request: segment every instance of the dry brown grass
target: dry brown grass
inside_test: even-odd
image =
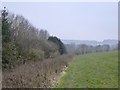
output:
[[[40,61],[33,62],[27,63],[18,67],[14,68],[16,69],[12,69],[4,71],[3,70],[2,77],[3,75],[2,80],[2,87],[5,88],[34,88],[38,87],[42,88],[47,87],[52,87],[53,83],[54,80],[55,82],[56,76],[61,75],[59,74],[63,71],[64,67],[68,66],[69,63],[72,57],[73,56],[67,55],[61,55],[63,56],[59,56],[53,59],[48,59]]]

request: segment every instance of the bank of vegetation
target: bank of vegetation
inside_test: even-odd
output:
[[[2,71],[3,69],[2,78],[2,84],[3,88],[7,88],[5,87],[11,88],[15,88],[21,87],[19,88],[32,87],[52,87],[53,82],[56,80],[55,76],[59,75],[60,71],[61,73],[65,67],[67,67],[72,57],[69,54],[68,56],[64,45],[60,39],[56,36],[50,36],[47,30],[41,29],[39,29],[35,27],[26,19],[23,16],[14,14],[10,12],[4,6],[4,8],[1,12],[1,19],[0,19],[2,23],[1,26],[2,38]]]

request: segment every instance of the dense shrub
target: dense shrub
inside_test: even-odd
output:
[[[44,58],[44,52],[40,50],[35,49],[31,49],[33,50],[30,50],[29,56],[31,60],[34,60],[39,59],[40,60]]]
[[[18,62],[18,51],[16,49],[15,45],[13,43],[9,43],[5,44],[3,42],[4,47],[2,49],[2,62],[3,68],[5,68],[9,67],[10,68],[15,66],[16,62]]]
[[[14,69],[11,69],[11,71],[7,70],[2,73],[3,75],[2,87],[5,88],[43,88],[48,87],[48,88],[53,86],[54,83],[57,78],[56,77],[60,75],[63,71],[69,64],[72,59],[72,56],[66,55],[62,55],[60,56],[59,56],[53,59],[47,59],[40,61],[33,62],[29,63],[27,63],[24,65],[22,65]]]

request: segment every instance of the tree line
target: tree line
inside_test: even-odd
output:
[[[17,65],[26,63],[26,61],[31,61],[31,60],[35,61],[37,60],[41,60],[45,58],[57,57],[55,56],[60,55],[61,55],[67,52],[64,45],[58,37],[54,36],[50,36],[47,30],[41,29],[39,29],[35,27],[26,19],[23,16],[14,14],[10,12],[9,12],[5,6],[3,10],[1,10],[2,22],[2,57],[2,67],[5,68],[11,68],[16,66]]]
[[[71,54],[75,54],[80,55],[89,53],[100,52],[114,50],[118,50],[118,45],[113,46],[107,45],[109,44],[97,45],[95,46],[83,44],[78,45],[72,44],[66,44],[65,46],[67,50],[67,52]]]

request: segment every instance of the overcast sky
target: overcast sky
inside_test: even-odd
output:
[[[23,16],[29,20],[34,26],[40,29],[46,29],[50,34],[58,37],[62,39],[84,40],[94,40],[101,41],[105,39],[118,39],[118,3],[116,2],[111,2],[107,3],[103,2],[104,3],[96,2],[98,3],[92,2],[87,2],[83,3],[77,2],[76,3],[70,2],[57,3],[53,2],[47,3],[42,2],[40,3],[24,3],[26,2],[20,3],[13,3],[7,2],[9,3],[2,3],[2,6],[6,6],[10,12],[12,12],[16,14],[19,14]]]

